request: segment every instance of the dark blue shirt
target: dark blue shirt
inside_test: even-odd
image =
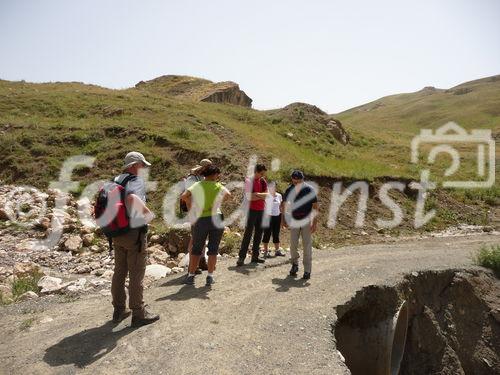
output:
[[[295,208],[292,211],[292,217],[297,220],[303,219],[308,216],[311,212],[313,208],[313,204],[317,202],[317,194],[313,187],[306,183],[302,183],[300,190],[296,193],[293,191],[297,188],[292,184],[288,187],[283,196],[283,201],[286,201],[290,206]],[[300,206],[295,207],[295,202],[302,201],[304,198],[304,202],[299,205]]]

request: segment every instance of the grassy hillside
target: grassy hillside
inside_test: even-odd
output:
[[[405,164],[409,161],[411,139],[423,129],[435,129],[450,121],[454,121],[467,130],[474,129],[491,129],[494,137],[498,140],[500,136],[500,75],[464,83],[449,89],[437,89],[429,86],[415,93],[400,94],[389,96],[335,115],[339,119],[353,131],[355,140],[358,133],[377,140],[382,143],[391,144],[390,150],[384,150],[391,154],[392,163],[396,163],[404,169]],[[462,147],[464,167],[456,175],[465,178],[473,178],[475,147]],[[438,158],[436,172],[449,164],[449,160],[447,156]],[[500,150],[497,150],[497,159],[500,154]]]
[[[59,83],[37,84],[18,82],[0,81],[0,129],[2,136],[0,149],[6,157],[1,162],[0,178],[7,182],[22,181],[43,183],[55,177],[62,161],[68,156],[82,153],[98,157],[98,165],[93,174],[109,174],[108,169],[119,165],[123,154],[133,148],[141,150],[156,162],[153,172],[162,179],[175,180],[202,156],[210,156],[225,162],[227,171],[236,172],[246,165],[249,156],[254,152],[267,161],[276,156],[281,159],[285,170],[295,167],[304,168],[310,175],[372,179],[378,176],[390,176],[418,178],[417,168],[410,164],[410,140],[423,128],[434,129],[448,121],[455,121],[465,128],[489,128],[500,134],[500,75],[464,84],[448,90],[427,88],[415,93],[390,96],[336,115],[352,135],[352,143],[346,146],[339,144],[317,119],[315,109],[296,108],[270,111],[261,111],[229,105],[196,102],[171,96],[161,89],[175,89],[161,80],[156,87],[154,79],[139,89],[113,90],[77,83]],[[193,79],[189,91],[194,92],[197,85],[204,88],[205,80]]]
[[[461,84],[449,89],[440,89],[428,87],[413,93],[391,95],[351,109],[336,115],[340,120],[365,133],[402,143],[417,133],[422,128],[434,129],[449,121],[454,121],[467,129],[476,128],[483,128],[496,129],[496,133],[500,132],[500,75]],[[380,129],[385,130],[381,134]]]
[[[0,149],[6,157],[1,162],[0,178],[6,182],[22,181],[39,184],[55,178],[62,162],[68,156],[82,153],[98,157],[96,168],[91,175],[108,175],[113,167],[116,172],[127,150],[138,149],[154,161],[153,171],[156,176],[169,181],[176,180],[203,156],[209,156],[221,161],[225,171],[244,173],[249,156],[254,153],[266,161],[278,156],[282,161],[284,170],[299,166],[312,175],[370,178],[385,174],[399,174],[399,169],[391,169],[383,159],[374,160],[369,150],[379,146],[376,140],[361,135],[352,145],[342,146],[325,130],[323,125],[299,111],[293,119],[287,113],[281,116],[279,111],[264,112],[237,106],[181,100],[141,89],[115,90],[76,83],[35,84],[20,82],[0,81],[0,130],[2,134]]]
[[[343,146],[325,128],[323,111],[308,105],[293,105],[270,111],[260,111],[239,106],[198,102],[187,96],[165,92],[165,81],[157,88],[153,81],[136,89],[114,90],[78,83],[34,83],[0,81],[0,182],[32,185],[43,188],[57,178],[63,161],[70,156],[83,154],[96,157],[95,169],[78,169],[75,178],[87,182],[103,179],[119,173],[123,157],[130,150],[142,151],[152,163],[151,178],[159,182],[159,190],[151,195],[154,204],[161,208],[161,198],[170,184],[178,180],[203,157],[210,157],[222,167],[226,180],[243,177],[250,155],[255,154],[267,164],[274,158],[282,159],[281,170],[270,175],[284,185],[292,168],[301,168],[310,176],[320,180],[327,186],[337,179],[364,179],[373,181],[385,176],[406,179],[418,179],[418,168],[410,163],[410,140],[422,128],[435,128],[453,119],[466,128],[492,128],[498,134],[500,127],[500,79],[493,77],[464,84],[449,90],[427,89],[414,93],[390,96],[336,115],[351,135],[351,144]],[[482,192],[458,192],[459,198],[469,205],[476,200],[494,203],[500,193],[496,187]],[[466,216],[447,214],[446,223],[467,221],[474,216],[472,208]],[[198,84],[203,88],[206,81],[193,79],[188,91],[192,95]],[[476,221],[484,223],[484,206]],[[453,202],[453,210],[460,211],[462,206]],[[324,192],[325,202],[330,196]],[[408,204],[409,213],[413,206]]]

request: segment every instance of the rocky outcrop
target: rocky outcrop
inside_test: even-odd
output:
[[[331,133],[337,141],[344,145],[347,145],[350,141],[350,135],[343,127],[340,121],[335,119],[331,119],[326,125],[327,128]]]
[[[272,118],[272,123],[279,123],[284,119],[289,122],[296,124],[307,123],[318,126],[316,132],[319,132],[325,130],[329,131],[337,141],[343,145],[345,145],[349,143],[351,139],[350,135],[344,128],[339,120],[333,118],[318,107],[307,103],[296,102],[277,110],[273,110],[268,112]],[[293,138],[293,133],[286,133],[287,137]]]
[[[294,102],[284,107],[278,111],[285,112],[290,114],[297,113],[301,114],[304,116],[327,116],[327,113],[322,110],[317,106],[306,103],[298,102]]]
[[[244,91],[240,90],[239,85],[233,82],[223,82],[216,85],[213,92],[212,92],[200,100],[204,102],[221,103],[225,103],[243,106],[247,107],[251,107],[252,103],[252,100]]]
[[[215,103],[230,104],[248,107],[252,106],[252,99],[243,91],[239,87],[237,83],[229,81],[215,83],[211,81],[194,77],[175,75],[165,75],[149,81],[141,81],[135,85],[136,89],[152,92],[162,95],[176,97],[182,99]]]

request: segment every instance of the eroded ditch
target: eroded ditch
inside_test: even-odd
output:
[[[362,289],[347,303],[337,307],[337,322],[333,328],[338,349],[345,358],[346,364],[353,375],[462,374],[500,374],[500,281],[490,271],[479,269],[461,270],[429,271],[409,274],[395,286],[369,286]]]

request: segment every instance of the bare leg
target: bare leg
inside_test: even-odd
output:
[[[270,244],[266,243],[263,242],[262,245],[263,243],[263,250],[266,254],[268,251],[268,245]]]
[[[209,255],[208,258],[208,273],[212,273],[215,271],[217,259],[217,255]]]
[[[275,251],[278,251],[280,246],[280,245],[279,241],[278,243],[274,243]]]
[[[190,254],[190,259],[189,266],[188,270],[189,274],[195,274],[195,272],[198,267],[201,255],[196,255]]]
[[[188,252],[191,256],[193,244],[193,239],[191,236],[188,246]]]

